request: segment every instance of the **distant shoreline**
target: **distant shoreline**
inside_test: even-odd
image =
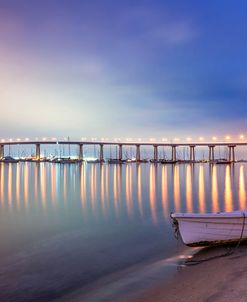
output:
[[[167,165],[188,164],[226,164],[224,165],[243,163],[247,163],[247,160],[240,160],[232,162],[219,160],[218,162],[217,160],[210,162],[211,161],[201,160],[194,161],[184,160],[178,160],[175,162],[166,161],[162,160],[155,162],[151,160],[141,161],[136,161],[126,160],[119,162],[108,162],[108,160],[100,161],[101,160],[90,161],[74,159],[51,160],[45,159],[40,160],[30,159],[19,159],[13,158],[13,160],[1,160],[0,158],[0,163],[6,163],[4,164],[25,162],[34,163],[42,163],[63,164],[80,164],[84,163],[97,164],[122,165],[120,164],[150,164],[157,165],[155,164]]]

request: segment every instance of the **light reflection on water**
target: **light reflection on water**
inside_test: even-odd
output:
[[[167,166],[162,166],[162,170],[161,187],[161,193],[162,197],[161,198],[163,210],[163,216],[166,220],[169,216],[168,212],[169,213],[168,196],[168,188],[167,171]]]
[[[199,208],[199,212],[205,212],[205,196],[204,179],[204,167],[205,166],[201,165],[199,167],[199,177],[198,192]]]
[[[141,217],[143,217],[143,212],[142,195],[142,187],[141,170],[141,165],[138,165],[137,168],[137,192],[138,192],[137,196],[138,204],[140,212]]]
[[[187,165],[186,170],[186,197],[187,211],[189,212],[193,212],[193,202],[192,185],[192,170],[191,165]]]
[[[230,169],[229,165],[227,165],[225,173],[225,192],[224,190],[225,198],[225,211],[232,211],[233,209],[233,204],[232,187],[232,181],[230,173]]]
[[[243,209],[246,207],[246,197],[245,182],[244,167],[242,166],[240,167],[239,180],[239,206],[242,210]]]
[[[32,216],[32,210],[36,205],[44,214],[47,209],[60,207],[62,203],[69,207],[73,207],[72,200],[76,203],[80,201],[81,212],[85,212],[82,216],[93,215],[100,216],[102,212],[104,217],[124,217],[130,219],[150,218],[155,225],[161,220],[169,220],[170,211],[202,212],[211,211],[229,211],[246,208],[246,164],[232,166],[228,165],[222,166],[194,165],[156,165],[152,164],[140,165],[97,165],[93,164],[71,165],[60,165],[19,163],[17,164],[0,164],[0,184],[1,212],[29,210]]]
[[[219,205],[218,188],[217,171],[215,164],[212,169],[212,173],[211,188],[212,186],[211,192],[212,208],[212,212],[218,212],[219,210]]]
[[[157,214],[157,207],[156,209],[157,201],[157,194],[156,190],[157,184],[157,167],[154,165],[150,165],[149,185],[149,190],[150,194],[149,194],[151,214],[152,220],[156,225],[158,221]]]
[[[192,164],[176,165],[136,164],[116,165],[85,164],[64,165],[44,163],[29,163],[7,164],[0,163],[0,235],[1,239],[0,254],[0,276],[6,277],[1,269],[9,255],[17,254],[18,250],[32,250],[30,260],[27,256],[24,261],[19,254],[11,273],[10,284],[15,274],[14,283],[22,284],[23,271],[29,273],[28,267],[37,267],[37,273],[46,271],[48,276],[51,271],[59,271],[58,275],[69,275],[68,279],[58,281],[56,273],[50,284],[54,281],[54,292],[57,288],[57,282],[64,288],[70,289],[81,280],[81,286],[88,282],[92,282],[103,275],[134,265],[140,261],[147,262],[156,257],[163,259],[179,253],[177,243],[173,236],[173,232],[170,221],[170,211],[193,212],[211,212],[247,209],[246,190],[246,164],[224,165]],[[33,245],[40,247],[33,250]],[[20,255],[29,255],[27,252]],[[46,260],[42,262],[44,255]]]
[[[177,165],[174,166],[176,167],[172,167],[173,175],[173,184],[174,204],[174,210],[177,212],[181,211],[180,210],[181,205],[180,202],[180,181],[179,166]]]

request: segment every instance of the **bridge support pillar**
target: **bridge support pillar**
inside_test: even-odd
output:
[[[104,162],[104,150],[103,152],[104,145],[102,144],[100,144],[100,162]]]
[[[214,150],[215,146],[214,145],[210,145],[208,146],[209,148],[209,159],[210,163],[212,160],[213,162],[215,158],[214,155]]]
[[[191,145],[189,146],[190,148],[190,161],[195,161],[195,145]]]
[[[0,158],[3,158],[4,156],[4,145],[0,145]]]
[[[232,161],[235,162],[235,146],[232,146]]]
[[[120,143],[118,146],[119,148],[118,159],[121,160],[122,160],[122,146]]]
[[[154,162],[157,162],[158,160],[158,146],[156,145],[152,146],[154,147]]]
[[[40,143],[36,144],[36,160],[40,160],[40,144],[38,144]]]
[[[228,148],[228,157],[229,161],[234,162],[235,162],[235,147],[237,146],[233,145],[229,145]]]
[[[140,162],[140,145],[136,145],[136,161],[139,162]]]
[[[172,146],[172,160],[175,161],[176,161],[176,146]]]
[[[231,146],[228,146],[228,160],[231,161],[231,160],[232,154],[231,156],[232,152],[231,153],[232,149]]]
[[[83,144],[79,144],[79,161],[83,161]]]

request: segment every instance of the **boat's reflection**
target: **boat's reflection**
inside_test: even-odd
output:
[[[169,219],[170,211],[203,212],[209,210],[213,212],[224,211],[229,211],[246,208],[246,174],[247,164],[236,165],[234,174],[230,165],[220,166],[214,165],[210,166],[201,164],[195,165],[188,164],[182,165],[131,164],[121,165],[115,164],[109,165],[92,164],[70,165],[66,164],[30,163],[6,164],[0,163],[0,206],[1,210],[31,212],[34,208],[42,210],[39,215],[51,210],[58,211],[63,208],[68,210],[72,206],[79,206],[84,218],[89,220],[91,216],[98,220],[102,214],[105,219],[120,219],[127,216],[129,220],[141,219],[145,221],[150,218],[154,225]]]

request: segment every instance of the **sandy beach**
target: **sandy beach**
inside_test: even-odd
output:
[[[169,260],[158,261],[144,268],[140,269],[136,268],[125,272],[121,274],[115,274],[106,279],[99,281],[97,285],[71,294],[57,301],[66,301],[77,302],[81,301],[96,302],[110,301],[125,302],[152,302],[156,301],[165,302],[201,301],[205,302],[216,301],[223,302],[232,301],[246,301],[247,255],[247,246],[243,245],[236,249],[232,255],[217,258],[194,265],[181,262],[177,259],[177,264]],[[202,249],[193,256],[193,260],[207,259],[214,256],[223,254],[227,251],[226,247],[219,247]]]
[[[189,301],[200,301],[207,302],[216,301],[223,302],[237,301],[239,302],[246,301],[247,287],[246,289],[247,273],[247,245],[242,245],[232,255],[203,262],[197,265],[192,265],[186,266],[179,270],[174,278],[169,281],[141,294],[139,297],[131,299],[130,302],[149,302],[158,301],[162,302]],[[222,248],[207,249],[203,252],[195,256],[194,259],[203,259],[217,254],[218,255],[225,252],[225,247],[220,247]]]

